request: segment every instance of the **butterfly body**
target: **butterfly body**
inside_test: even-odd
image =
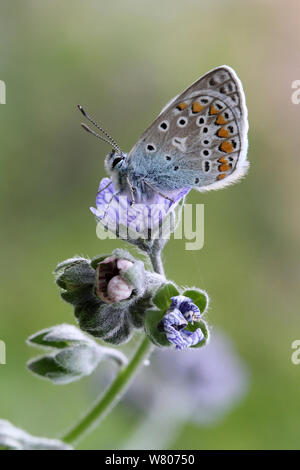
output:
[[[249,164],[247,160],[247,134],[248,130],[247,111],[242,85],[235,72],[229,66],[221,66],[212,70],[195,82],[181,94],[170,101],[140,138],[128,154],[123,153],[119,148],[106,156],[105,165],[119,194],[129,194],[134,202],[148,202],[154,199],[156,192],[172,199],[172,194],[180,189],[189,187],[202,191],[221,188],[233,183],[246,173]]]

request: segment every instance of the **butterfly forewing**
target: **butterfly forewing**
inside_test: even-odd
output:
[[[190,186],[200,190],[216,189],[231,183],[244,174],[248,166],[246,159],[247,147],[247,113],[242,86],[234,71],[228,67],[224,66],[215,69],[202,77],[181,94],[170,102],[151,125],[143,134],[129,154],[128,159],[133,172],[137,174],[145,172],[148,181],[161,190],[170,190]]]

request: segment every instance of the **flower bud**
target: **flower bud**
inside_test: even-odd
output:
[[[161,276],[145,270],[143,262],[136,259],[124,250],[116,249],[109,255],[101,255],[90,260],[82,258],[74,258],[60,264],[57,269],[58,273],[56,281],[61,288],[61,297],[66,301],[74,306],[74,312],[81,329],[96,337],[113,344],[119,344],[129,340],[135,328],[141,328],[144,324],[146,310],[152,306],[152,298],[157,290],[166,280]]]
[[[168,312],[164,316],[161,321],[158,325],[158,329],[164,332],[168,341],[176,346],[176,349],[184,349],[193,346],[197,345],[204,340],[204,335],[201,329],[197,328],[194,332],[190,331],[186,328],[189,324],[188,320],[185,316],[179,309],[171,307]]]
[[[12,425],[9,421],[0,419],[0,449],[3,450],[74,450],[71,446],[59,440],[32,436],[23,430]]]
[[[133,266],[133,262],[122,258],[118,259],[114,256],[109,256],[99,263],[96,269],[96,293],[101,300],[108,303],[119,302],[122,300],[128,299],[131,295],[134,287],[122,276],[126,271]]]
[[[73,325],[61,324],[41,331],[31,336],[27,341],[29,345],[37,346],[50,349],[50,353],[39,357],[29,361],[27,365],[30,371],[39,376],[49,380],[56,384],[64,384],[72,382],[92,373],[103,359],[108,358],[115,360],[120,365],[124,365],[126,358],[122,353],[114,349],[101,346],[92,340]]]
[[[146,333],[154,343],[159,346],[169,346],[173,345],[179,350],[191,347],[199,347],[204,345],[208,339],[208,330],[206,324],[201,318],[207,307],[208,298],[205,292],[199,290],[193,289],[185,291],[182,296],[174,284],[169,283],[161,287],[156,294],[153,301],[157,308],[156,310],[149,310],[146,314],[145,329]]]

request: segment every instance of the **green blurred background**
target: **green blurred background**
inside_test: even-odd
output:
[[[71,2],[26,0],[1,1],[0,34],[0,77],[7,85],[7,105],[0,105],[1,150],[0,155],[1,254],[0,337],[7,344],[7,364],[0,366],[0,415],[32,433],[56,437],[80,416],[97,394],[89,378],[61,388],[40,380],[26,372],[25,361],[34,354],[23,342],[33,332],[56,323],[74,322],[70,306],[60,301],[51,273],[57,262],[75,254],[91,256],[120,246],[118,241],[99,241],[96,237],[96,224],[88,209],[94,202],[99,180],[104,174],[103,159],[109,148],[83,132],[78,125],[82,119],[74,105],[81,103],[114,135],[124,150],[129,150],[138,137],[169,99],[211,68],[225,63],[235,68],[244,85],[250,120],[249,147],[250,172],[242,183],[221,191],[202,195],[193,191],[188,197],[188,203],[205,203],[205,246],[200,252],[184,251],[184,241],[171,241],[164,251],[167,275],[182,285],[196,285],[207,290],[211,296],[210,323],[224,329],[233,339],[240,354],[249,365],[253,378],[248,398],[217,426],[201,429],[187,422],[172,448],[233,449],[299,448],[300,416],[299,392],[300,367],[291,363],[291,341],[300,338],[299,303],[299,128],[300,106],[291,103],[291,82],[300,78],[299,46],[300,6],[298,1],[222,1],[170,0],[160,1],[130,0]],[[83,441],[79,448],[118,448],[134,428],[136,418],[131,410],[118,406],[95,432]]]

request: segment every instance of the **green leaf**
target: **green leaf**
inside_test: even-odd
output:
[[[54,271],[54,273],[56,273],[62,270],[75,264],[88,261],[85,258],[81,257],[74,257],[65,260],[58,264]]]
[[[67,346],[69,342],[63,341],[53,341],[50,343],[46,340],[45,342],[45,338],[47,335],[48,331],[43,331],[45,332],[39,332],[33,335],[28,338],[27,343],[31,345],[34,345],[51,348],[49,347],[58,348],[63,348]]]
[[[73,325],[66,324],[62,324],[47,328],[42,330],[30,336],[27,340],[27,344],[34,346],[38,346],[46,348],[50,348],[61,349],[69,346],[75,343],[92,343],[92,340],[86,335],[78,328]]]
[[[167,339],[165,333],[159,330],[158,326],[165,313],[160,310],[148,310],[146,313],[145,323],[144,325],[145,331],[147,335],[156,346],[163,347],[170,347],[171,343]]]
[[[85,285],[94,285],[95,279],[95,270],[90,266],[90,262],[87,260],[80,260],[67,267],[56,277],[56,281],[57,285],[63,289],[68,290],[72,290],[77,289]]]
[[[179,292],[177,288],[174,284],[169,282],[158,289],[153,299],[153,303],[161,310],[165,313],[169,308],[171,303],[171,297],[179,295]]]
[[[77,378],[80,378],[80,374],[72,372],[69,372],[63,367],[55,361],[55,358],[50,356],[45,356],[31,360],[27,364],[28,369],[33,373],[41,377],[52,381],[53,383],[58,384],[68,383],[71,382]]]
[[[206,292],[199,289],[187,289],[189,290],[184,291],[182,295],[188,297],[192,300],[195,305],[197,305],[200,310],[201,313],[203,314],[207,308],[209,302],[209,298]]]

